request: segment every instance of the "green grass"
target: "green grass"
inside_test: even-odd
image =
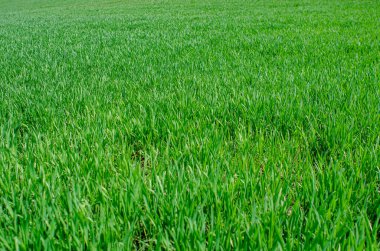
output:
[[[230,250],[234,249],[377,250],[380,246],[380,1],[212,1],[196,0],[192,1],[38,0],[0,0],[0,249],[18,250],[65,249],[71,250],[122,249]]]

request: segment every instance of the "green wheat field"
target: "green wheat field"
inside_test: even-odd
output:
[[[380,246],[380,1],[314,0],[295,1],[201,0],[0,0],[0,250],[364,250],[378,250]]]

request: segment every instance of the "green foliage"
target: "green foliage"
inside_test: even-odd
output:
[[[380,80],[380,1],[122,1],[100,0],[94,1],[0,0],[0,249],[18,250],[67,249],[73,250],[114,249],[222,250],[239,249],[379,250],[380,233]]]

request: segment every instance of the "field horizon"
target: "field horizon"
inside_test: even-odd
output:
[[[45,0],[0,0],[0,250],[153,250],[380,250],[380,1],[306,1],[191,0],[187,1]]]

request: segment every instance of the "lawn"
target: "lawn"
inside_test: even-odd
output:
[[[132,249],[199,250],[283,249],[290,250],[327,250],[331,249],[378,250],[380,246],[380,2],[376,0],[362,1],[330,1],[166,0],[119,1],[115,0],[0,0],[0,250],[128,250]]]

